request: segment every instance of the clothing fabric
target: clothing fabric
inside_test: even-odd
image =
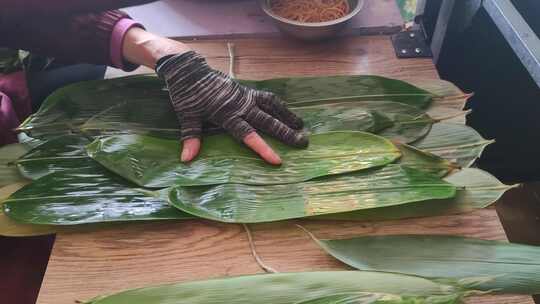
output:
[[[20,122],[15,112],[11,99],[6,95],[0,92],[0,146],[16,142],[17,138],[16,134],[12,130],[21,123]]]
[[[137,66],[122,59],[122,48],[125,35],[134,26],[143,27],[123,12],[112,9],[153,2],[149,0],[52,0],[48,1],[36,0],[0,0],[0,47],[25,50],[44,56],[55,58],[56,63],[68,64],[87,63],[112,66],[128,71],[134,70]],[[15,136],[13,130],[18,124],[29,116],[32,110],[32,104],[27,82],[27,76],[23,71],[7,75],[0,75],[0,96],[2,97],[0,107],[0,145],[14,142]],[[46,85],[41,87],[51,88],[55,86]],[[38,82],[40,77],[33,77]]]

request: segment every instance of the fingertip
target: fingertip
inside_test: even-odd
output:
[[[189,162],[193,160],[198,154],[200,150],[200,139],[198,138],[190,138],[183,141],[183,147],[181,155],[181,161],[184,162]]]
[[[282,164],[282,161],[280,157],[274,151],[273,153],[268,155],[264,157],[263,158],[269,163],[273,165],[278,166]]]
[[[296,116],[293,122],[292,121],[291,127],[296,130],[300,130],[304,128],[304,123],[302,119],[297,117]]]
[[[274,152],[272,148],[255,132],[252,132],[244,137],[244,143],[258,154],[268,163],[274,165],[281,165],[282,161],[278,154]]]
[[[307,148],[309,145],[309,139],[307,135],[301,132],[299,132],[296,136],[294,143],[295,146],[301,148]]]

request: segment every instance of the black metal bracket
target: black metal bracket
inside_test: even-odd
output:
[[[422,29],[413,29],[406,31],[395,34],[391,36],[391,40],[393,44],[396,54],[397,58],[431,58],[433,55],[430,46],[426,40],[426,38]]]

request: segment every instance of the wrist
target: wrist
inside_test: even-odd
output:
[[[169,82],[170,77],[174,77],[176,82],[180,81],[183,85],[189,87],[194,84],[195,84],[203,78],[208,76],[212,71],[212,70],[201,55],[193,51],[189,51],[184,53],[171,55],[166,55],[158,60],[156,71],[158,76]]]
[[[150,68],[154,69],[158,60],[163,57],[169,55],[186,53],[191,50],[188,46],[180,42],[170,39],[158,36],[148,32],[140,28],[131,28],[126,34],[122,52],[125,59],[130,62],[146,66]]]

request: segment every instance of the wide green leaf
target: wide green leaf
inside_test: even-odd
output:
[[[334,105],[307,107],[295,109],[296,114],[303,119],[305,130],[311,134],[316,134],[337,131],[367,131],[371,133],[376,133],[385,129],[393,126],[394,124],[390,117],[384,114],[359,107],[348,105],[350,104],[336,104]]]
[[[86,152],[85,147],[90,141],[81,135],[72,134],[68,135],[58,136],[36,146],[30,151],[16,161],[13,161],[25,177],[32,179],[36,179],[48,174],[60,171],[87,168],[94,165],[94,161],[89,158]],[[450,163],[408,146],[400,149],[404,155],[400,162],[410,167],[414,167],[421,170],[430,170],[431,167],[433,173],[444,175],[454,166]],[[318,122],[311,120],[314,123],[312,128],[322,130],[335,123],[333,122],[325,121]],[[381,102],[382,105],[389,104],[393,104],[399,107],[405,106],[397,103]],[[369,117],[365,122],[370,124],[374,121]],[[390,108],[382,108],[386,113]],[[329,106],[331,112],[333,107]],[[335,116],[341,118],[347,118],[340,116]],[[21,151],[25,151],[23,146]],[[338,120],[334,122],[339,124]],[[361,116],[358,121],[362,120]],[[13,170],[14,175],[17,175]]]
[[[96,162],[86,155],[85,146],[91,142],[84,137],[77,135],[63,135],[50,140],[34,148],[20,158],[15,162],[21,174],[27,178],[34,180],[51,173],[69,170],[78,170],[96,167]]]
[[[374,272],[345,271],[286,273],[244,276],[211,280],[172,284],[129,290],[112,295],[97,297],[86,304],[170,304],[174,303],[193,304],[251,304],[255,302],[262,304],[294,304],[349,293],[374,293],[396,295],[407,297],[452,296],[460,295],[464,291],[458,286],[438,283],[419,277],[396,274]]]
[[[13,193],[21,188],[27,184],[26,182],[14,184],[0,188],[0,236],[15,237],[24,237],[45,235],[52,234],[56,232],[56,227],[45,225],[35,225],[23,223],[14,220],[6,216],[3,211],[2,205],[7,198]]]
[[[23,223],[51,225],[69,225],[95,223],[123,221],[132,221],[193,218],[166,204],[168,203],[155,193],[142,189],[136,188],[124,180],[102,169],[95,168],[57,172],[43,177],[24,187],[9,197],[4,203],[4,213],[11,218]]]
[[[140,75],[114,79],[82,82],[66,86],[52,93],[45,101],[38,112],[34,113],[19,126],[19,131],[24,131],[35,137],[46,136],[50,137],[56,134],[64,134],[78,131],[79,127],[96,115],[100,114],[104,111],[114,110],[114,106],[119,106],[135,100],[145,100],[150,103],[168,98],[168,93],[162,90],[163,84],[161,80],[153,76]],[[145,115],[145,111],[132,111],[133,114]],[[172,108],[169,103],[169,113],[173,113]]]
[[[258,89],[272,92],[278,95],[290,105],[306,105],[323,104],[327,102],[333,103],[337,101],[382,100],[399,102],[404,103],[420,108],[427,108],[436,95],[403,81],[379,76],[365,75],[355,75],[353,76],[334,76],[312,77],[288,78],[281,78],[252,82],[251,85]]]
[[[334,132],[322,134],[312,135],[308,149],[298,149],[290,147],[268,138],[270,144],[283,160],[283,164],[279,167],[269,165],[244,146],[239,144],[228,135],[217,135],[205,138],[200,154],[196,160],[188,164],[181,163],[179,159],[180,143],[176,140],[169,140],[139,135],[129,135],[115,136],[99,139],[87,147],[89,155],[110,170],[141,186],[153,188],[161,188],[173,186],[213,185],[227,183],[236,183],[260,185],[295,183],[323,176],[351,172],[385,165],[394,161],[401,156],[399,150],[389,141],[381,137],[361,132]]]
[[[443,200],[433,200],[389,207],[364,210],[338,214],[333,214],[315,217],[315,219],[338,220],[375,221],[434,216],[464,213],[487,207],[495,202],[508,190],[512,188],[503,184],[488,173],[478,169],[472,169],[468,168],[454,173],[445,178],[446,181],[457,187],[457,191],[455,197]]]
[[[290,108],[304,121],[306,131],[312,134],[322,133],[332,131],[365,131],[376,133],[383,131],[385,137],[404,142],[412,142],[426,135],[435,121],[421,110],[405,104],[386,101],[356,101],[346,103],[342,102]],[[179,126],[176,116],[170,108],[169,101],[164,99],[150,102],[145,100],[133,100],[129,103],[113,104],[110,108],[95,115],[78,128],[88,134],[111,134],[127,132],[138,133],[144,133],[166,138],[178,138]],[[212,133],[216,129],[208,129],[206,133]],[[159,107],[156,103],[163,104]]]
[[[109,130],[132,130],[162,133],[169,136],[177,136],[178,125],[168,98],[168,93],[163,90],[164,83],[155,76],[140,75],[106,80],[82,82],[70,85],[58,90],[48,97],[38,112],[29,117],[19,128],[35,137],[50,136],[83,130],[98,132]],[[296,105],[319,105],[330,102],[388,100],[406,103],[414,107],[427,107],[432,99],[436,95],[402,81],[375,76],[337,76],[331,77],[276,79],[261,81],[240,81],[253,86],[258,86],[277,93],[291,103],[302,102]]]
[[[178,119],[170,107],[168,99],[150,101],[146,99],[137,99],[127,103],[111,104],[109,109],[96,114],[79,127],[80,131],[90,134],[114,134],[127,132],[136,133],[143,133],[165,138],[178,138],[179,130]],[[393,114],[393,112],[382,113],[373,111],[369,108],[349,103],[345,104],[341,103],[332,106],[322,105],[294,109],[295,113],[303,118],[307,133],[315,134],[332,131],[362,131],[377,132],[393,126],[394,122],[386,114]],[[392,108],[387,107],[383,109],[400,113],[407,113],[412,107],[405,105],[397,104]],[[409,139],[413,140],[425,135],[423,130],[418,127]],[[204,130],[208,133],[216,132],[217,128]],[[421,111],[414,108],[412,113]]]
[[[494,142],[485,139],[473,129],[465,125],[460,124],[442,123],[436,123],[433,127],[430,133],[424,138],[412,144],[419,149],[429,152],[458,164],[464,167],[469,167],[482,153],[486,146]]]
[[[481,277],[492,278],[474,287],[479,290],[506,293],[533,294],[540,294],[540,247],[512,244],[504,242],[490,241],[451,236],[405,235],[395,236],[373,236],[334,240],[322,240],[318,241],[322,248],[339,260],[359,270],[382,271],[415,275],[431,278],[457,280],[474,277]]]
[[[25,145],[21,144],[13,144],[0,147],[0,188],[11,184],[25,181],[25,177],[21,175],[16,166],[15,162],[18,158],[27,153],[29,149]]]
[[[441,199],[454,197],[456,191],[455,187],[433,175],[398,165],[389,165],[383,168],[361,171],[345,175],[332,176],[306,182],[286,185],[258,186],[239,184],[226,184],[214,186],[184,187],[173,187],[169,193],[169,200],[171,204],[183,211],[199,217],[223,222],[244,223],[266,222],[367,209],[393,206],[432,199]]]

